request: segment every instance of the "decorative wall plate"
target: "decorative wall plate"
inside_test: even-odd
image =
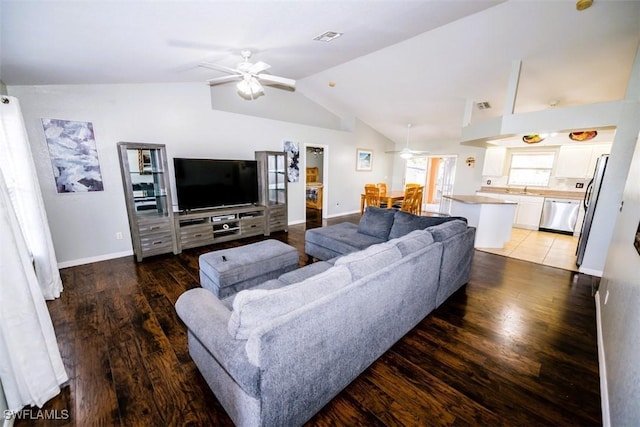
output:
[[[530,134],[529,135],[525,135],[522,139],[525,143],[529,144],[533,144],[538,143],[544,140],[539,134]]]
[[[574,141],[587,141],[592,139],[596,137],[597,135],[597,131],[595,130],[591,130],[589,131],[577,131],[569,133],[569,138]]]

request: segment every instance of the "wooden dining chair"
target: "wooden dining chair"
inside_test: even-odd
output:
[[[417,187],[415,192],[413,196],[412,211],[410,212],[416,215],[421,215],[422,211],[422,204],[424,191],[424,187],[422,186],[418,186],[420,187]]]
[[[383,182],[376,184],[380,191],[380,199],[381,197],[380,207],[385,208],[387,207],[386,194],[387,196],[387,184]]]
[[[380,207],[380,190],[377,186],[373,185],[365,185],[365,206],[371,206]]]
[[[417,191],[418,187],[409,186],[411,187],[405,187],[404,198],[400,207],[400,210],[405,211],[411,213],[413,208],[415,195]]]

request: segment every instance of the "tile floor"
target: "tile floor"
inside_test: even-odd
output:
[[[504,248],[500,249],[477,248],[479,250],[509,257],[573,271],[577,271],[575,251],[576,252],[578,237],[555,233],[527,230],[513,227],[510,241],[506,243]]]

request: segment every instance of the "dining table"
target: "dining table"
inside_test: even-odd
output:
[[[386,208],[391,209],[394,203],[404,201],[404,194],[405,194],[404,190],[393,190],[387,192],[385,196],[380,196],[381,202],[386,202]],[[361,205],[360,214],[364,214],[365,202],[366,197],[363,192],[361,195]]]

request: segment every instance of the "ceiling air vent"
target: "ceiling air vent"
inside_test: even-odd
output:
[[[491,107],[490,103],[486,101],[482,102],[479,102],[476,104],[478,109],[481,110],[490,109]]]
[[[327,31],[313,38],[313,40],[328,42],[333,40],[341,36],[343,33],[331,31]]]

